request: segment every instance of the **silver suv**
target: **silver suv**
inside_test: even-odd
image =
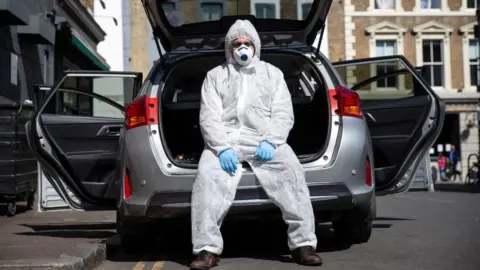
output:
[[[237,11],[215,20],[178,25],[178,14],[166,12],[167,6],[156,0],[142,0],[155,36],[165,50],[144,81],[139,73],[121,72],[70,71],[42,98],[37,97],[38,110],[27,126],[29,142],[47,179],[73,210],[117,209],[118,232],[123,243],[130,246],[149,233],[148,224],[155,220],[170,221],[189,216],[192,187],[199,158],[204,146],[199,127],[199,112],[201,84],[207,72],[224,61],[223,39],[231,24],[238,18],[251,20],[262,39],[262,59],[282,69],[291,94],[296,121],[288,140],[304,167],[316,217],[319,222],[331,221],[338,236],[356,243],[369,240],[376,209],[375,196],[403,192],[410,187],[416,168],[439,134],[444,116],[444,105],[415,68],[402,56],[362,59],[332,63],[318,51],[321,40],[314,44],[318,32],[322,33],[332,0],[315,0],[305,20],[263,19]],[[242,164],[243,173],[229,217],[234,218],[266,217],[267,213],[278,213],[247,164]],[[193,1],[178,1],[186,5]]]

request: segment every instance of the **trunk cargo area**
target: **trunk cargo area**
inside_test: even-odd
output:
[[[160,125],[162,125],[163,145],[172,162],[181,167],[196,167],[204,147],[204,144],[199,125],[200,93],[202,84],[207,72],[224,61],[225,57],[219,53],[218,57],[200,56],[183,60],[174,66],[167,76],[166,83],[159,99],[161,100]],[[302,162],[306,162],[319,157],[324,151],[329,134],[330,124],[330,109],[328,99],[328,90],[322,78],[305,56],[298,54],[262,54],[262,60],[271,63],[282,70],[292,97],[295,117],[295,123],[287,141]]]

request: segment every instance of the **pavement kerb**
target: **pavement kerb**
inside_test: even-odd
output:
[[[102,243],[80,243],[70,248],[56,259],[32,259],[10,260],[0,260],[0,269],[50,269],[73,270],[93,269],[98,264],[106,259],[106,244]]]

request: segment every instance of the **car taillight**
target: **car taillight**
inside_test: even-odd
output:
[[[366,176],[365,181],[366,185],[370,187],[373,185],[372,172],[370,163],[368,159],[367,158],[365,165],[366,173],[365,178]]]
[[[131,186],[131,182],[129,178],[129,174],[127,170],[125,173],[124,186],[124,198],[127,199],[131,197],[131,193],[132,191]]]
[[[126,129],[129,130],[141,126],[148,125],[157,124],[158,122],[157,98],[152,98],[145,96],[140,96],[131,103],[125,107],[126,123]]]
[[[349,89],[344,86],[340,85],[335,90],[335,94],[337,102],[338,109],[337,110],[337,114],[341,116],[347,116],[361,118],[363,117],[360,106],[360,100],[359,96],[356,92]]]

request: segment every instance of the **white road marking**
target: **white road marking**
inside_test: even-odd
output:
[[[429,198],[420,197],[416,197],[405,195],[396,195],[396,197],[409,199],[418,200],[425,200],[433,202],[446,203],[455,203],[455,201],[449,200],[444,200]]]

